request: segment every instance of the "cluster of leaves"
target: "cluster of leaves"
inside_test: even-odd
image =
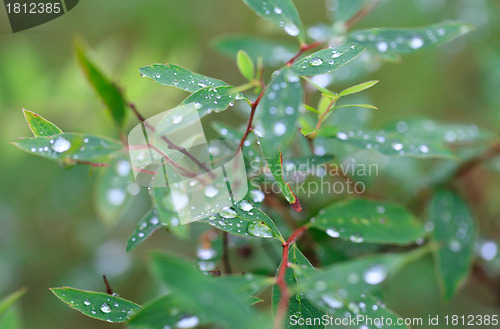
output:
[[[354,21],[371,8],[376,1],[364,0],[338,0],[332,13],[333,24],[317,26],[319,38],[309,45],[298,13],[291,0],[243,0],[259,16],[280,27],[298,40],[298,46],[253,37],[235,36],[219,39],[215,48],[235,59],[242,76],[249,81],[241,86],[233,86],[223,81],[198,74],[173,64],[154,64],[140,69],[140,74],[162,85],[175,87],[191,94],[180,105],[194,104],[201,116],[249,105],[251,109],[250,121],[241,128],[217,124],[213,127],[223,139],[240,144],[246,161],[260,164],[257,181],[262,184],[274,181],[279,186],[282,198],[295,210],[305,215],[292,236],[311,233],[321,236],[315,243],[327,248],[329,239],[342,239],[354,244],[365,243],[388,246],[408,246],[405,252],[378,253],[316,268],[301,251],[293,239],[283,238],[293,231],[276,212],[263,206],[264,194],[253,186],[245,198],[217,214],[201,220],[221,231],[226,232],[242,244],[253,244],[256,239],[273,239],[284,246],[285,252],[276,278],[254,274],[214,277],[207,274],[215,270],[223,252],[221,234],[209,229],[210,237],[198,249],[197,267],[190,262],[171,256],[156,254],[152,256],[152,270],[170,292],[141,306],[116,296],[68,288],[52,289],[53,293],[71,307],[90,317],[109,322],[127,322],[130,328],[191,328],[210,323],[217,323],[229,328],[271,328],[270,315],[258,311],[253,305],[261,301],[257,296],[262,290],[274,284],[271,303],[278,327],[324,328],[316,325],[292,326],[288,323],[289,316],[346,318],[362,314],[374,318],[397,318],[376,296],[381,285],[391,279],[402,267],[429,252],[434,253],[438,278],[445,298],[451,298],[467,278],[473,258],[473,250],[476,232],[473,216],[464,200],[449,188],[439,188],[467,163],[474,160],[480,152],[461,152],[462,148],[481,150],[495,139],[494,135],[473,125],[445,124],[422,118],[400,122],[379,130],[349,126],[349,122],[335,123],[331,116],[345,107],[377,108],[367,104],[337,104],[339,100],[374,86],[378,81],[363,82],[336,93],[317,83],[315,76],[330,75],[352,61],[356,65],[397,59],[401,55],[440,45],[470,30],[470,26],[456,22],[446,22],[422,28],[350,30]],[[360,197],[333,202],[316,212],[311,202],[301,204],[285,174],[285,164],[298,164],[307,160],[333,164],[339,162],[343,153],[354,149],[368,150],[392,157],[453,159],[455,166],[442,166],[447,173],[433,182],[436,187],[424,215],[419,217],[403,206],[387,201],[376,201]],[[97,212],[107,223],[116,223],[140,188],[134,181],[125,138],[121,141],[99,136],[65,132],[36,113],[23,110],[34,137],[17,139],[12,143],[26,152],[59,162],[63,166],[86,165],[100,167],[96,193]],[[164,228],[181,238],[188,239],[189,225],[179,225],[168,187],[149,189],[152,208],[138,223],[128,242],[127,250],[131,251],[157,230]],[[129,105],[120,91],[99,69],[79,42],[76,48],[79,61],[88,79],[108,109],[122,137]],[[317,104],[304,104],[305,85],[320,96]],[[267,83],[264,70],[278,67]],[[286,204],[278,202],[287,214]],[[287,314],[279,314],[284,305]]]

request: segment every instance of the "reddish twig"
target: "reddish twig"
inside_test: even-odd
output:
[[[323,41],[319,41],[311,44],[306,44],[302,45],[300,49],[286,64],[287,66],[291,66],[295,61],[298,58],[305,52],[313,49],[323,44]]]
[[[280,290],[280,299],[276,316],[274,329],[282,329],[282,323],[287,311],[290,295],[287,282],[285,274],[288,267],[288,258],[289,248],[291,244],[295,242],[295,240],[307,229],[304,225],[294,231],[287,241],[282,244],[283,248],[283,253],[281,266],[277,276],[276,283]]]
[[[106,291],[109,295],[113,295],[113,290],[110,285],[106,277],[106,275],[101,276],[103,277],[104,282],[106,286]]]
[[[375,9],[378,4],[379,0],[373,0],[368,3],[364,6],[353,16],[347,21],[345,22],[344,26],[347,31],[364,18],[372,11]]]
[[[93,167],[109,167],[109,164],[105,163],[97,163],[89,161],[76,160],[75,163],[80,164],[89,165]]]
[[[251,106],[251,110],[246,130],[241,140],[239,145],[238,150],[241,150],[247,137],[252,129],[253,120],[255,115],[256,109],[262,98],[265,91],[265,87],[261,93],[256,100],[257,101],[252,102]]]

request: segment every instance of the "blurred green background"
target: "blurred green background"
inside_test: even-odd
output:
[[[163,62],[175,63],[197,72],[236,84],[245,82],[236,69],[234,61],[216,53],[210,46],[215,37],[231,33],[244,33],[291,41],[288,36],[257,17],[241,1],[231,0],[109,0],[105,1],[85,0],[66,15],[34,29],[14,34],[10,30],[5,10],[0,9],[0,212],[0,297],[22,286],[28,287],[29,291],[20,304],[25,328],[102,328],[106,325],[70,310],[49,292],[48,287],[67,285],[90,290],[104,290],[101,274],[107,274],[115,290],[123,297],[141,303],[157,293],[154,281],[147,270],[147,255],[151,247],[193,251],[195,246],[164,233],[156,235],[130,254],[124,252],[126,239],[145,210],[145,202],[137,201],[119,226],[108,227],[99,221],[93,208],[93,182],[95,178],[84,165],[65,171],[55,163],[21,152],[8,142],[13,139],[31,135],[22,114],[21,107],[36,112],[54,122],[65,131],[85,132],[116,137],[111,120],[79,69],[72,50],[74,36],[83,36],[107,72],[123,89],[128,99],[136,103],[146,117],[174,107],[187,95],[183,92],[160,86],[140,77],[138,68],[152,63]],[[496,131],[500,120],[500,2],[479,0],[387,0],[356,27],[415,27],[446,20],[461,20],[475,25],[476,29],[468,35],[442,47],[405,57],[401,63],[384,64],[376,71],[356,82],[377,79],[382,81],[365,94],[381,110],[373,115],[374,124],[419,115],[447,121],[473,123]],[[452,302],[446,305],[441,302],[430,256],[404,271],[386,291],[386,299],[395,310],[406,315],[433,314],[437,312],[498,313],[498,298],[494,292],[472,280]],[[473,208],[489,238],[500,238],[498,191],[499,174],[480,174],[465,193],[470,196],[482,191]],[[295,0],[305,25],[328,21],[323,0]],[[245,122],[245,115],[231,113],[231,123]],[[340,81],[330,87],[337,91],[346,84]],[[130,117],[129,127],[137,123]],[[226,121],[229,114],[220,114]]]

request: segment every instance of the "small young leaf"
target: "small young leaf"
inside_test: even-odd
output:
[[[242,0],[260,16],[284,28],[285,32],[292,36],[296,36],[302,44],[304,40],[304,30],[298,13],[292,1],[290,0]]]
[[[346,104],[344,105],[336,106],[332,109],[337,109],[351,107],[358,107],[377,110],[379,109],[375,106],[368,104]]]
[[[295,44],[290,44],[275,40],[269,40],[248,36],[232,36],[219,39],[214,43],[214,47],[221,52],[233,58],[237,55],[238,51],[242,50],[246,52],[253,62],[258,62],[259,57],[263,59],[263,64],[267,66],[277,66],[285,63],[296,54],[299,49]]]
[[[435,253],[435,258],[437,265],[438,277],[444,298],[447,300],[454,296],[457,291],[465,281],[471,269],[476,233],[476,225],[470,210],[464,200],[454,192],[447,190],[440,190],[435,193],[430,202],[427,209],[428,218],[434,227],[432,234],[435,241],[439,243],[440,248]]]
[[[470,25],[459,22],[444,22],[437,24],[420,28],[398,29],[384,29],[378,28],[354,32],[350,34],[349,39],[357,42],[369,48],[370,52],[374,52],[383,55],[389,54],[395,55],[406,54],[440,45],[468,32],[473,28]]]
[[[78,60],[88,80],[102,100],[108,109],[110,114],[117,126],[122,130],[124,126],[126,117],[126,109],[127,103],[118,87],[107,77],[103,74],[96,64],[90,59],[82,42],[78,41],[75,44],[75,49]]]
[[[299,60],[292,65],[292,70],[297,74],[301,76],[319,75],[337,70],[360,55],[365,49],[365,47],[357,43],[348,42],[348,43],[343,44],[336,47],[332,47],[318,51]]]
[[[186,98],[182,103],[185,105],[193,102],[195,107],[198,111],[200,118],[213,112],[218,113],[225,110],[229,107],[234,106],[235,101],[248,99],[237,91],[236,87],[228,86],[223,86],[219,87],[209,87],[201,89]]]
[[[63,133],[63,131],[58,127],[56,125],[37,114],[33,112],[29,111],[25,109],[22,109],[26,120],[32,132],[35,137],[51,136],[57,134]]]
[[[171,86],[193,93],[203,88],[210,87],[214,87],[227,86],[227,83],[217,79],[207,77],[190,71],[177,65],[169,64],[154,64],[140,68],[140,72],[143,77],[147,77],[162,85]]]
[[[27,292],[27,288],[21,288],[4,298],[0,303],[0,316],[12,305],[18,300]]]
[[[246,52],[242,50],[239,50],[237,54],[237,65],[240,72],[246,79],[250,81],[254,79],[255,71],[254,63]]]
[[[80,312],[89,317],[113,323],[118,323],[127,321],[133,314],[141,308],[139,305],[119,297],[103,293],[93,292],[66,287],[54,288],[50,289],[56,296],[70,307]]]
[[[233,207],[227,207],[223,209],[217,214],[202,220],[202,221],[229,233],[240,236],[248,237],[249,236],[264,238],[275,238],[281,241],[284,241],[282,236],[275,224],[268,216],[259,209],[254,207],[250,201],[246,200],[242,200],[234,205]]]
[[[320,211],[318,216],[308,225],[325,231],[330,236],[336,238],[340,238],[358,243],[362,242],[381,243],[404,245],[412,243],[421,238],[426,234],[422,224],[416,219],[414,215],[402,207],[394,204],[363,199],[353,199],[347,201],[336,203],[325,208]]]
[[[373,86],[379,82],[378,80],[374,80],[366,82],[365,82],[351,87],[346,89],[339,93],[339,95],[340,97],[345,96],[352,94],[357,93],[372,87]]]
[[[129,161],[121,157],[113,160],[107,168],[102,168],[96,183],[96,190],[94,196],[96,210],[99,216],[106,224],[113,225],[122,217],[129,206],[133,196],[130,192],[130,187],[138,189],[139,187],[133,181],[132,169]]]
[[[106,137],[73,133],[65,133],[46,137],[20,138],[10,142],[25,152],[49,159],[56,160],[63,162],[92,161],[106,157],[121,150],[123,146],[119,141],[113,140]]]

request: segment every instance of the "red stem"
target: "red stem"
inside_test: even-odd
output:
[[[288,308],[288,304],[290,297],[288,286],[286,282],[285,274],[288,267],[288,255],[290,246],[301,234],[305,232],[307,228],[303,226],[294,231],[287,241],[282,244],[283,248],[283,252],[281,266],[277,278],[276,283],[280,290],[280,301],[279,301],[277,313],[275,321],[274,329],[282,329],[282,324]]]
[[[252,102],[251,106],[251,110],[245,133],[242,138],[239,145],[238,150],[241,150],[247,137],[252,129],[252,126],[254,117],[256,110],[257,107],[260,102],[265,91],[265,87],[261,93],[256,100],[257,101]]]
[[[323,44],[323,41],[319,41],[311,44],[306,44],[302,45],[300,49],[286,64],[287,66],[291,66],[295,61],[298,57],[299,57],[305,52],[313,49]]]

